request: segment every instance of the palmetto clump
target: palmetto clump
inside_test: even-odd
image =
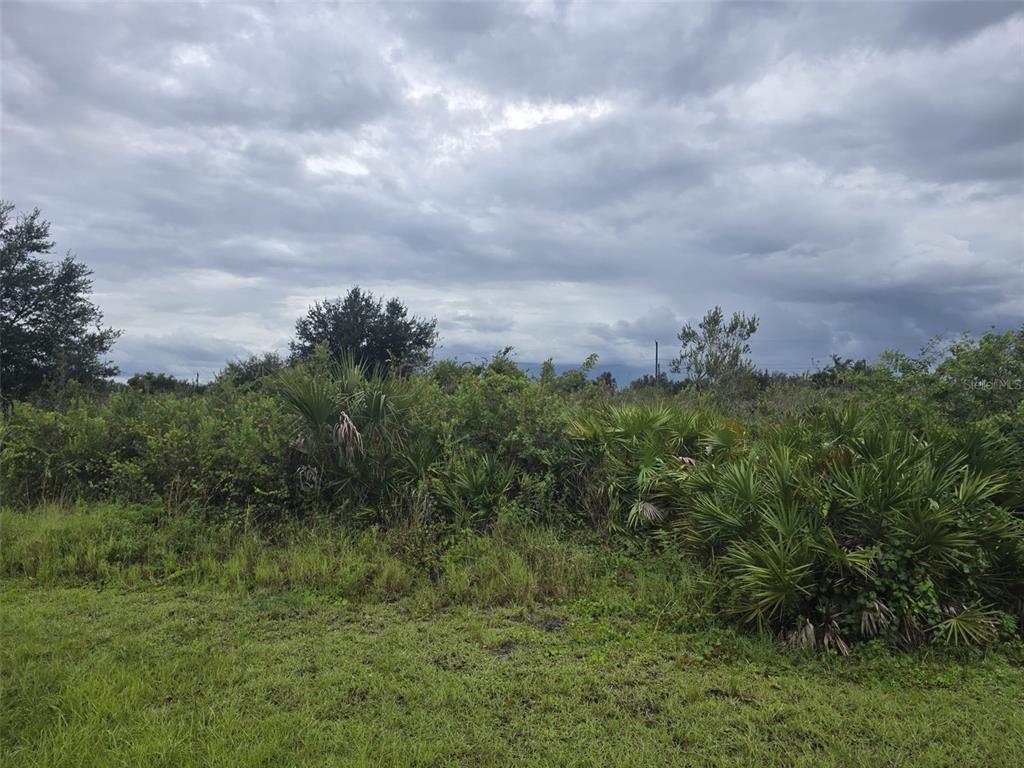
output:
[[[1020,616],[1024,590],[1024,522],[1009,509],[1018,495],[1007,469],[1012,463],[1001,444],[968,432],[956,438],[912,433],[850,409],[825,413],[819,418],[750,436],[739,425],[651,406],[611,407],[572,424],[582,459],[595,450],[603,456],[594,480],[602,485],[612,528],[661,527],[714,567],[727,581],[725,607],[743,621],[778,631],[789,644],[848,652],[850,639],[882,637],[906,646],[931,638],[954,644],[978,644],[994,637],[1011,612]]]
[[[346,505],[358,509],[374,504],[388,504],[403,496],[405,488],[422,476],[429,459],[423,459],[423,447],[410,435],[408,414],[416,401],[415,388],[420,384],[415,380],[395,377],[355,364],[350,358],[318,368],[295,366],[280,376],[277,389],[282,402],[292,417],[294,433],[290,446],[303,458],[297,472],[300,489],[324,500],[342,499]],[[413,456],[418,450],[421,466],[418,470],[410,469],[415,463]]]
[[[662,405],[637,404],[606,407],[575,418],[570,424],[570,433],[574,440],[574,458],[580,472],[580,494],[605,513],[606,525],[613,529],[632,529],[663,521],[666,517],[662,503],[678,474],[692,471],[697,465],[698,444],[704,417]]]

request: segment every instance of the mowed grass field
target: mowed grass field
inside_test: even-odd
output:
[[[867,646],[848,659],[800,656],[724,628],[680,633],[652,620],[590,615],[579,601],[525,607],[427,606],[408,600],[354,603],[315,592],[283,589],[243,593],[199,586],[71,587],[8,578],[2,589],[2,750],[0,762],[5,768],[28,766],[584,766],[985,766],[1024,766],[1024,669],[1013,653],[965,657],[921,651],[906,656]]]

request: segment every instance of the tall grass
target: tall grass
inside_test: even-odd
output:
[[[505,527],[484,535],[468,531],[442,538],[442,532],[413,526],[393,529],[355,529],[334,524],[281,525],[274,530],[217,525],[189,515],[167,518],[159,508],[90,503],[67,507],[50,504],[31,511],[0,510],[0,575],[51,585],[96,584],[133,587],[148,584],[212,585],[236,591],[307,589],[354,601],[391,600],[411,596],[416,602],[434,607],[456,604],[491,605],[528,605],[539,602],[574,599],[592,590],[608,573],[594,549],[543,528]]]

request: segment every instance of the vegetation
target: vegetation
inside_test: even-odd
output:
[[[754,368],[749,358],[750,349],[749,340],[757,331],[759,324],[757,316],[748,316],[741,312],[735,312],[727,322],[721,307],[717,306],[707,312],[696,328],[691,324],[686,324],[677,336],[681,346],[680,355],[671,362],[671,369],[675,372],[685,372],[696,385],[722,385],[732,382],[739,377],[753,373]]]
[[[356,286],[343,298],[317,302],[296,322],[295,338],[291,345],[292,359],[303,359],[313,354],[318,345],[324,344],[334,357],[346,356],[360,364],[406,372],[423,367],[429,360],[436,341],[436,319],[408,318],[406,308],[396,297],[385,302]]]
[[[0,362],[4,401],[9,401],[27,396],[49,382],[70,380],[90,385],[116,374],[118,369],[102,359],[121,332],[102,326],[102,314],[90,300],[91,286],[90,269],[70,255],[56,264],[40,257],[51,252],[54,244],[49,238],[50,225],[37,211],[15,218],[13,204],[0,200]]]
[[[1015,766],[1024,758],[1024,657],[1018,644],[987,651],[930,648],[897,654],[879,640],[857,644],[847,658],[783,648],[722,623],[715,609],[718,587],[674,548],[565,534],[543,527],[497,526],[484,534],[419,526],[353,529],[326,520],[273,527],[204,521],[154,504],[143,507],[105,504],[5,512],[0,519],[2,591],[0,758],[5,766],[326,764],[381,765],[593,765],[764,766],[818,765]]]
[[[822,402],[813,382],[803,386],[811,401],[797,416],[776,422],[737,420],[698,389],[633,401],[576,371],[530,379],[503,354],[482,366],[437,365],[425,374],[401,376],[331,355],[325,347],[291,367],[271,367],[264,379],[224,376],[203,391],[125,389],[97,398],[79,397],[59,411],[21,403],[3,420],[2,465],[6,504],[28,507],[58,498],[159,502],[169,514],[264,525],[318,519],[348,528],[428,526],[444,531],[491,530],[497,525],[551,526],[669,547],[704,565],[719,587],[715,606],[723,615],[795,643],[847,652],[852,643],[877,637],[904,648],[927,642],[985,645],[1016,635],[1024,612],[1024,471],[1020,401],[1011,412],[981,408],[969,419],[974,395],[947,393],[965,357],[1003,354],[1012,370],[1020,350],[1014,335],[957,343],[934,372],[911,367],[911,374],[873,369],[850,388],[831,388]],[[920,398],[934,399],[938,407],[924,408]]]
[[[163,373],[146,372],[134,375],[127,380],[126,385],[130,388],[139,390],[149,393],[171,392],[184,393],[198,387],[196,383],[185,381]]]
[[[680,334],[683,382],[649,376],[620,391],[610,376],[595,376],[596,356],[561,374],[549,360],[533,378],[515,364],[509,347],[479,365],[430,360],[436,326],[356,288],[344,300],[319,302],[299,323],[290,361],[273,354],[229,362],[213,382],[201,385],[154,372],[98,387],[108,370],[97,362],[114,337],[4,302],[4,329],[37,317],[38,329],[14,333],[11,383],[4,340],[5,407],[0,424],[0,575],[4,576],[2,754],[7,765],[209,764],[247,762],[414,764],[598,764],[765,765],[824,764],[1017,765],[1024,755],[1020,699],[1024,620],[1024,329],[932,343],[916,356],[891,352],[876,363],[839,359],[811,376],[757,372],[748,359],[757,318],[714,310]],[[30,256],[50,248],[36,213],[4,231],[4,266],[18,264],[40,307],[70,289],[75,318],[99,320],[87,298],[87,272],[71,260],[51,268]],[[86,353],[68,380],[50,377],[64,347],[77,337]]]
[[[229,383],[236,387],[243,388],[253,386],[259,386],[276,374],[284,370],[286,363],[282,356],[274,352],[261,355],[252,355],[245,359],[230,360],[218,374],[217,383]]]

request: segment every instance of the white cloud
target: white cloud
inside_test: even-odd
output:
[[[543,125],[568,121],[578,118],[597,119],[612,111],[612,105],[606,101],[593,101],[585,104],[555,103],[536,103],[523,102],[505,105],[501,121],[490,130],[529,130]]]
[[[328,176],[340,174],[352,176],[364,176],[369,174],[371,170],[358,160],[352,157],[344,155],[321,155],[306,157],[303,162],[307,171],[318,176]]]

